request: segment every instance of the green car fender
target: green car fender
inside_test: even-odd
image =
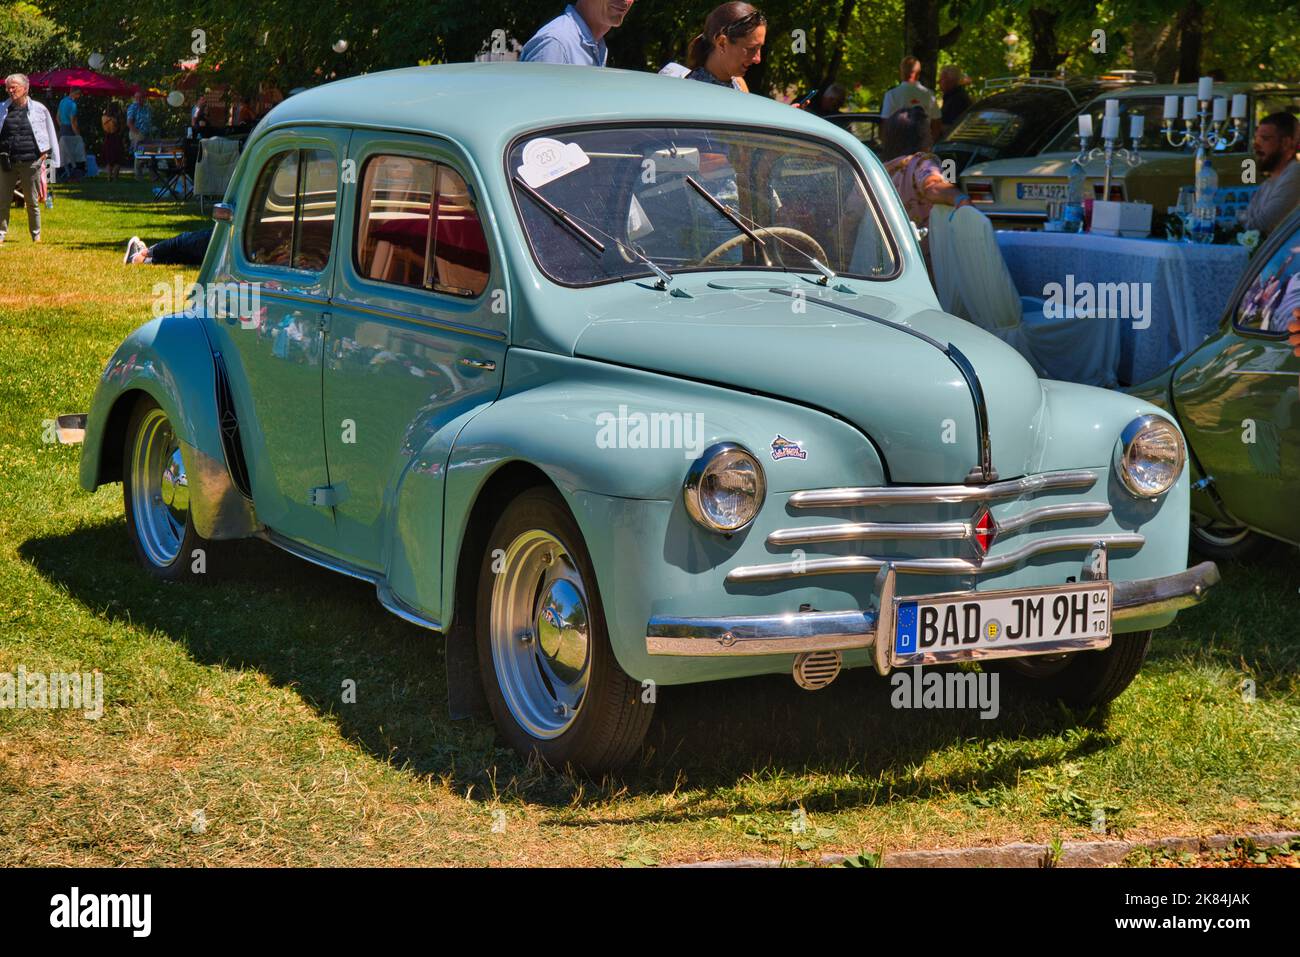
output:
[[[230,476],[220,425],[221,421],[217,365],[200,318],[179,314],[153,319],[130,333],[108,361],[97,387],[87,421],[80,466],[80,485],[89,491],[124,478],[123,450],[132,409],[143,394],[153,399],[166,414],[179,441],[191,489],[191,510],[196,530],[205,538],[238,538],[252,534],[258,527],[249,501],[236,488]]]
[[[880,484],[886,479],[881,460],[870,440],[854,427],[823,412],[763,396],[595,361],[514,348],[508,355],[504,390],[498,401],[468,417],[456,438],[446,467],[441,622],[455,621],[456,597],[474,593],[457,587],[459,574],[477,575],[482,529],[473,522],[484,517],[495,523],[501,501],[484,513],[480,505],[491,482],[546,479],[556,487],[573,512],[591,552],[602,594],[614,597],[616,583],[607,580],[599,558],[608,531],[590,501],[659,503],[658,512],[681,508],[683,484],[690,466],[707,448],[721,441],[745,446],[763,464],[768,496],[814,486]]]

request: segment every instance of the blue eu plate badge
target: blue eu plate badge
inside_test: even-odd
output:
[[[915,653],[918,649],[917,638],[918,603],[914,601],[900,602],[897,608],[895,634],[895,653],[899,655]]]

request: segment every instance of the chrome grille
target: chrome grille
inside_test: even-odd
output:
[[[727,574],[728,583],[771,581],[814,575],[876,572],[891,563],[899,574],[978,575],[1006,571],[1042,554],[1066,551],[1086,551],[1101,542],[1111,549],[1138,549],[1146,542],[1143,534],[1127,532],[1091,533],[1071,530],[1064,533],[1037,538],[993,555],[981,556],[972,543],[969,557],[950,555],[934,557],[859,555],[811,558],[737,567]],[[793,509],[871,506],[980,504],[1021,498],[1049,491],[1092,488],[1100,476],[1093,470],[1076,470],[1031,476],[980,486],[894,486],[870,488],[841,488],[793,492],[788,501]],[[890,522],[886,521],[845,522],[777,529],[766,536],[769,547],[786,547],[835,542],[972,542],[976,537],[975,516],[964,520]],[[997,521],[996,543],[1040,524],[1105,520],[1112,512],[1108,502],[1059,502],[1035,506]]]

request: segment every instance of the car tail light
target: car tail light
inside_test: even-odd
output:
[[[988,182],[972,182],[966,184],[965,190],[972,203],[994,203],[993,187],[992,183]]]

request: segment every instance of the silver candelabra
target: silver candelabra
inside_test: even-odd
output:
[[[1112,168],[1116,156],[1131,167],[1138,165],[1142,162],[1139,147],[1140,136],[1132,138],[1132,148],[1118,147],[1114,144],[1123,140],[1121,136],[1111,138],[1101,137],[1103,145],[1089,149],[1090,138],[1079,134],[1080,144],[1080,151],[1074,160],[1081,165],[1092,159],[1104,158],[1105,168],[1104,186],[1102,196],[1103,200],[1109,200],[1111,193]]]

